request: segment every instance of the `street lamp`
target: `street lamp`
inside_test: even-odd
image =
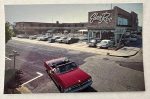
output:
[[[15,62],[16,56],[19,56],[18,52],[14,50],[13,49],[13,53],[8,55],[10,56],[8,57],[13,57],[14,59],[14,70],[15,68]]]

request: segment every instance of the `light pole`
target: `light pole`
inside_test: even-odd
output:
[[[14,59],[14,70],[15,68],[15,62],[16,56],[19,56],[18,52],[14,50],[13,49],[13,53],[8,55],[10,56],[8,57],[13,57]]]

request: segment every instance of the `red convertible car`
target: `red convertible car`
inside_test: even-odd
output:
[[[62,58],[60,58],[51,60],[44,62],[44,66],[46,67],[46,70],[48,74],[52,79],[55,83],[60,91],[61,92],[76,92],[84,89],[90,86],[91,86],[92,82],[92,80],[91,76],[86,73],[77,66],[76,63],[71,61],[64,57]]]

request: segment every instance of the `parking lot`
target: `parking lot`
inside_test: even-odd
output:
[[[17,69],[21,69],[23,72],[24,78],[23,76],[24,82],[30,81],[29,80],[34,78],[37,76],[37,72],[42,73],[40,74],[44,75],[26,84],[25,87],[29,89],[32,93],[48,93],[59,92],[59,91],[56,86],[51,79],[47,74],[43,65],[44,61],[49,60],[55,58],[63,57],[67,57],[72,60],[76,62],[80,67],[83,70],[92,76],[93,82],[92,86],[86,89],[81,91],[82,92],[89,92],[118,91],[141,91],[145,90],[144,81],[143,64],[142,51],[138,52],[135,56],[129,57],[130,58],[117,57],[102,55],[75,50],[68,49],[57,47],[39,44],[36,44],[14,40],[10,40],[6,45],[6,58],[11,52],[12,54],[12,50],[16,50],[20,55],[16,57],[16,67]],[[13,59],[7,59],[6,62],[6,70],[13,68]]]

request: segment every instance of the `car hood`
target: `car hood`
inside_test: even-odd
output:
[[[94,42],[89,42],[89,44],[97,44]]]
[[[97,46],[104,46],[108,44],[105,43],[98,43]]]
[[[65,88],[67,88],[76,84],[78,84],[82,82],[83,82],[91,77],[92,76],[90,76],[79,68],[76,69],[71,71],[63,74],[59,74],[59,76],[58,76],[61,81],[62,86]]]

